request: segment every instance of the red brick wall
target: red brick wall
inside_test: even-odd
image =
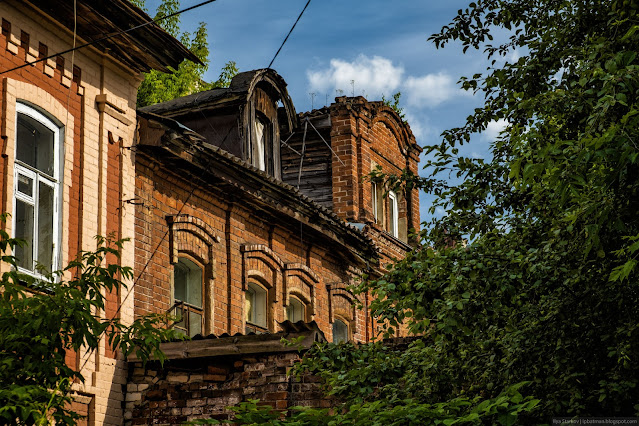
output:
[[[277,323],[286,320],[287,297],[290,291],[294,291],[300,272],[286,272],[298,265],[308,269],[319,280],[313,283],[313,316],[307,319],[314,319],[330,341],[332,318],[329,314],[329,285],[348,285],[354,273],[346,260],[349,255],[343,249],[326,239],[300,232],[299,223],[276,211],[258,213],[242,199],[248,197],[242,193],[230,194],[213,186],[197,185],[197,177],[189,176],[183,171],[169,170],[140,149],[136,156],[136,199],[141,203],[136,209],[135,225],[136,241],[134,270],[140,275],[135,292],[135,315],[155,312],[165,312],[170,308],[173,267],[172,260],[180,252],[190,255],[207,270],[205,282],[205,308],[207,312],[203,332],[215,334],[245,332],[245,290],[249,279],[255,279],[269,288],[270,308],[268,327],[271,331],[278,331]],[[189,240],[179,236],[182,232],[167,222],[167,216],[178,215],[205,224],[189,232],[197,238]],[[359,341],[367,340],[367,315],[361,315],[355,322],[353,338]],[[209,251],[209,256],[200,255],[204,251]],[[306,282],[314,280],[305,275]]]
[[[63,225],[69,228],[68,248],[70,256],[75,256],[78,251],[78,236],[80,232],[80,225],[79,214],[80,210],[81,188],[79,166],[81,157],[83,124],[82,117],[83,90],[78,86],[82,84],[79,78],[70,79],[57,68],[49,68],[50,75],[45,73],[46,62],[42,62],[2,75],[0,79],[3,83],[7,78],[28,83],[45,91],[68,110],[68,120],[72,120],[73,130],[73,159],[74,171],[71,175],[69,198],[69,215],[68,223]],[[14,34],[18,29],[12,27],[12,33],[4,33],[0,35],[0,69],[8,70],[34,60],[35,56],[29,56],[28,45],[17,40]],[[7,156],[4,145],[0,165],[0,173],[3,177],[2,208],[4,212],[8,203],[7,197],[13,192],[7,189],[7,176],[14,172],[7,169]],[[7,137],[6,120],[2,119],[2,138],[6,143]],[[4,105],[5,90],[0,91],[0,103]],[[62,123],[66,128],[68,123]],[[10,20],[5,22],[11,25]]]
[[[372,183],[364,177],[372,171],[375,165],[380,166],[383,173],[390,174],[401,174],[402,170],[408,169],[417,175],[420,150],[408,125],[402,121],[394,111],[380,102],[370,102],[362,97],[349,98],[341,96],[330,108],[332,128],[331,141],[334,150],[345,165],[334,157],[332,161],[333,199],[333,210],[341,217],[349,221],[369,224],[369,234],[376,242],[380,250],[382,266],[405,255],[406,246],[390,236],[385,230],[389,225],[387,221],[375,224],[372,205]],[[419,231],[419,195],[417,190],[412,190],[400,196],[399,213],[400,224],[406,231],[412,228]]]

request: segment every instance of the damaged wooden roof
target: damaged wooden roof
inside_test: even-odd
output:
[[[140,129],[138,147],[153,152],[158,152],[158,158],[169,167],[191,171],[192,178],[197,175],[201,185],[212,184],[211,176],[220,184],[228,187],[227,195],[237,191],[243,192],[243,200],[262,210],[286,215],[345,248],[347,252],[353,255],[364,265],[378,261],[378,254],[374,241],[358,229],[338,217],[333,211],[319,205],[292,186],[281,181],[222,149],[206,142],[205,138],[176,121],[170,118],[138,110]]]
[[[221,356],[267,353],[296,352],[300,350],[309,349],[315,342],[326,342],[326,338],[315,322],[307,323],[300,321],[294,324],[288,320],[280,324],[282,331],[275,333],[267,333],[257,334],[253,333],[245,334],[238,333],[233,335],[225,334],[219,336],[213,335],[205,336],[197,335],[192,340],[161,343],[160,348],[168,360],[174,360]],[[135,362],[140,360],[137,354],[133,353],[128,356],[128,362]],[[299,339],[293,346],[282,343],[282,339],[292,340]]]
[[[198,58],[176,39],[154,23],[125,34],[121,34],[100,42],[96,42],[93,46],[115,58],[137,72],[147,72],[152,69],[170,73],[169,67],[176,68],[185,59],[200,63]],[[77,36],[85,42],[94,42],[108,35],[129,29],[152,20],[150,16],[127,0],[77,0]],[[24,2],[40,10],[72,31],[74,27],[74,2],[57,0],[28,0]]]
[[[258,84],[272,88],[270,95],[277,100],[281,100],[287,113],[289,131],[295,128],[297,123],[292,122],[297,116],[291,99],[286,88],[287,84],[277,72],[271,69],[259,69],[239,73],[232,79],[229,88],[216,88],[182,97],[142,108],[141,111],[157,114],[169,117],[176,117],[197,110],[203,110],[244,105]]]

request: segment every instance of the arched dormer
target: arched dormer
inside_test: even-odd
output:
[[[296,124],[297,116],[291,99],[288,94],[284,80],[273,69],[261,69],[238,74],[233,78],[230,88],[233,93],[245,93],[246,101],[240,108],[242,135],[243,159],[258,169],[271,176],[281,179],[280,148],[280,128],[288,133],[293,131]],[[283,113],[278,113],[280,102]]]
[[[237,74],[232,80],[228,88],[216,88],[142,108],[141,112],[150,113],[172,118],[203,137],[209,145],[215,146],[242,159],[256,168],[271,176],[281,179],[280,152],[280,131],[289,134],[297,125],[298,119],[284,79],[271,69],[260,69]]]

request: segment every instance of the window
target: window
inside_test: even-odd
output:
[[[340,343],[348,341],[348,327],[346,323],[340,319],[334,319],[332,329],[333,339],[333,343]]]
[[[247,325],[248,324],[265,329],[267,328],[267,290],[258,284],[250,281],[246,293],[245,308]],[[251,327],[247,327],[248,330]]]
[[[24,104],[16,103],[17,119],[14,180],[14,236],[27,242],[24,246],[15,248],[18,269],[24,272],[34,274],[41,269],[50,272],[58,269],[59,223],[59,193],[60,189],[59,166],[59,148],[62,131],[55,123],[36,110]]]
[[[264,116],[257,115],[254,124],[254,135],[252,147],[252,164],[257,168],[264,171],[270,175],[274,175],[274,161],[271,124]]]
[[[399,228],[398,224],[399,220],[399,216],[398,201],[396,193],[393,191],[389,191],[388,195],[389,201],[389,231],[394,237],[399,238]]]
[[[372,182],[372,206],[375,223],[383,223],[383,218],[384,214],[383,212],[384,208],[383,203],[384,198],[382,190],[381,185],[376,182]]]
[[[203,317],[203,270],[196,264],[187,258],[180,257],[174,267],[173,294],[175,309],[175,314],[178,318],[178,322],[174,326],[185,334],[191,337],[202,333]]]
[[[305,305],[302,301],[295,297],[291,296],[286,310],[287,318],[290,322],[306,321],[306,309]]]

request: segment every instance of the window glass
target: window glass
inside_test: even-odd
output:
[[[14,181],[14,213],[13,217],[16,237],[25,240],[25,245],[16,249],[15,253],[18,267],[24,272],[35,274],[39,266],[49,272],[57,269],[58,231],[59,216],[58,195],[60,182],[56,180],[58,176],[58,148],[61,131],[55,124],[41,113],[26,105],[16,103],[17,117]]]
[[[48,271],[53,270],[53,253],[55,248],[53,231],[54,227],[53,218],[54,220],[54,188],[43,181],[39,182],[38,197],[38,222],[37,226],[38,234],[37,261]]]
[[[22,245],[16,246],[15,251],[15,256],[19,267],[29,270],[33,270],[34,263],[33,258],[34,228],[34,207],[18,199],[15,206],[15,237],[24,240],[26,244]]]
[[[266,329],[267,315],[267,291],[261,286],[255,283],[251,282],[248,286],[246,293],[246,305],[245,309],[246,313],[246,322]]]
[[[21,162],[38,170],[52,177],[54,176],[54,161],[55,131],[49,127],[30,116],[25,114],[18,114],[17,127],[18,125],[17,138],[18,142],[16,152],[16,159]]]
[[[332,328],[333,338],[333,343],[340,343],[348,341],[348,328],[347,324],[343,321],[339,319],[334,319]]]
[[[179,258],[177,263],[174,268],[174,296],[175,300],[185,302],[196,307],[202,307],[202,269],[192,261],[186,258]]]
[[[398,213],[399,213],[397,196],[394,191],[389,191],[389,231],[394,237],[398,237],[399,234],[398,229]]]
[[[200,267],[188,258],[181,257],[174,266],[173,293],[176,308],[173,314],[179,319],[173,326],[191,337],[202,333],[203,315],[202,301],[203,283],[203,271]]]
[[[286,311],[287,315],[287,319],[292,322],[305,321],[305,304],[299,299],[294,297],[290,297],[288,305]]]

